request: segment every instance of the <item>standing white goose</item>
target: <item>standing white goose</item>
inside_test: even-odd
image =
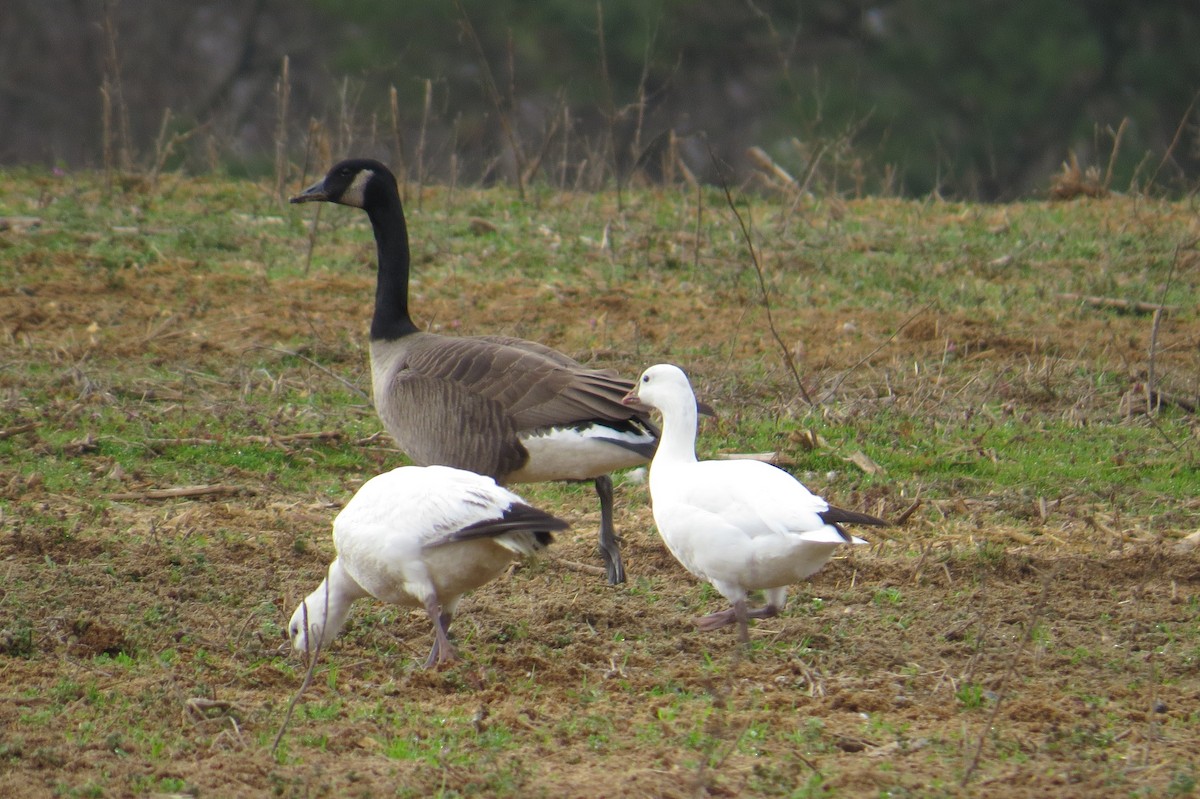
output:
[[[732,603],[732,608],[695,620],[700,630],[711,630],[736,622],[741,642],[749,641],[748,619],[774,617],[785,605],[787,585],[807,578],[822,567],[841,543],[867,543],[846,533],[840,523],[887,525],[886,521],[870,515],[832,507],[789,474],[769,464],[753,460],[698,461],[695,454],[697,417],[693,390],[684,372],[675,365],[659,364],[645,370],[625,403],[660,410],[663,422],[661,441],[650,466],[649,485],[655,522],[668,549],[685,568],[707,582]],[[747,592],[765,588],[766,606],[748,611]]]
[[[288,627],[293,650],[307,654],[327,646],[339,633],[355,600],[369,595],[385,602],[425,609],[433,626],[434,640],[426,667],[453,661],[457,657],[448,639],[448,629],[461,595],[497,577],[516,557],[529,555],[551,543],[553,531],[565,529],[568,523],[528,505],[515,494],[497,485],[491,478],[452,468],[407,466],[376,476],[365,483],[335,518],[332,531],[337,556],[329,566],[327,578],[296,608]]]
[[[410,253],[405,219],[395,177],[382,163],[358,158],[337,163],[324,178],[291,199],[291,203],[324,201],[360,208],[368,212],[377,246],[378,272],[370,340],[374,405],[384,426],[414,463],[447,465],[492,476],[501,483],[593,480],[601,505],[600,545],[610,583],[621,583],[626,577],[613,524],[612,471],[648,463],[657,445],[658,432],[646,413],[621,404],[633,383],[610,370],[589,369],[565,355],[541,344],[508,337],[449,337],[420,331],[408,313]]]

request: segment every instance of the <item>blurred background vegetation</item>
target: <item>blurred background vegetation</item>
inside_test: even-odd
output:
[[[1195,190],[1200,174],[1200,4],[1194,0],[837,0],[694,2],[683,0],[485,0],[202,0],[167,4],[148,0],[6,0],[0,20],[0,163],[147,169],[180,168],[268,175],[282,158],[313,173],[340,155],[370,153],[423,180],[546,182],[585,189],[633,179],[712,179],[716,161],[728,164],[740,178],[793,179],[807,188],[844,194],[949,195],[986,201],[1045,196],[1065,161],[1103,189],[1181,194]]]

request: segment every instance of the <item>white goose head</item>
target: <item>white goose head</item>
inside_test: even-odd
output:
[[[693,390],[687,376],[682,369],[672,364],[657,364],[646,369],[640,376],[634,389],[626,400],[630,404],[641,404],[669,414],[676,408],[697,407]]]

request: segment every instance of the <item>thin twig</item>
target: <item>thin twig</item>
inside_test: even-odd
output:
[[[401,180],[401,198],[407,204],[408,198],[408,172],[404,138],[400,122],[398,92],[394,84],[389,89],[389,107],[392,130],[394,170]]]
[[[223,444],[234,441],[257,444],[283,445],[301,441],[319,440],[324,441],[338,441],[345,435],[340,431],[314,431],[276,436],[251,435],[229,438],[179,437],[155,438],[147,438],[139,440],[148,448],[160,448],[166,446],[197,446]]]
[[[837,391],[842,383],[855,371],[893,341],[903,330],[919,316],[933,306],[936,301],[930,301],[912,314],[883,342],[871,351],[843,373],[820,401],[820,403],[827,402]]]
[[[1160,172],[1165,165],[1171,158],[1184,133],[1188,129],[1192,114],[1200,98],[1200,92],[1196,92],[1185,110],[1172,140],[1146,186],[1147,194],[1155,183]]]
[[[995,692],[996,698],[987,720],[982,729],[972,758],[964,772],[959,786],[965,787],[978,767],[989,730],[993,728],[1000,708],[1007,694],[1008,684],[1016,671],[1018,659],[1033,637],[1038,624],[1048,605],[1049,589],[1054,576],[1047,572],[1043,574],[1042,591],[1038,601],[1031,611],[1024,633],[1016,651],[1011,656]]]
[[[1103,186],[1106,191],[1109,188],[1113,177],[1115,164],[1123,137],[1129,122],[1129,117],[1125,116],[1122,120],[1114,136],[1114,140],[1106,170]]]
[[[117,36],[117,28],[114,18],[116,12],[117,0],[108,0],[104,5],[103,29],[105,36],[105,54],[106,80],[116,116],[117,130],[117,168],[125,174],[132,169],[132,144],[129,111],[123,92]]]
[[[763,269],[756,249],[754,245],[751,229],[737,208],[727,181],[719,166],[719,162],[710,142],[708,144],[710,156],[715,167],[728,205],[736,218],[750,253],[760,289],[762,301],[770,331],[781,351],[785,364],[792,375],[802,399],[810,406],[816,406],[804,385],[791,353],[779,333],[774,322],[770,300]]]
[[[316,203],[316,207],[312,219],[310,227],[304,269],[304,274],[306,277],[309,273],[313,256],[315,251],[315,247],[320,218],[324,203]]]
[[[420,125],[416,156],[417,160],[417,175],[416,202],[418,210],[422,207],[423,190],[426,173],[425,156],[428,126],[432,108],[432,80],[426,79],[424,85],[424,94],[421,125]]]
[[[455,0],[455,7],[459,17],[460,26],[473,48],[480,68],[485,90],[497,114],[502,130],[516,160],[516,169],[518,196],[523,202],[525,198],[524,176],[526,168],[525,157],[517,138],[510,115],[507,111],[482,45],[461,0]]]
[[[1156,381],[1155,372],[1158,334],[1161,321],[1161,312],[1156,312],[1153,320],[1148,357],[1148,368],[1146,392],[1147,402],[1147,418],[1154,429],[1176,453],[1182,453],[1182,447],[1170,437],[1160,424],[1156,412],[1166,397],[1153,386]],[[1168,274],[1160,296],[1164,300],[1171,287],[1182,248],[1195,250],[1200,243],[1200,239],[1194,239],[1186,245],[1177,244]],[[1194,410],[1194,406],[1180,405],[1186,410]]]
[[[284,190],[287,172],[287,122],[291,89],[289,69],[290,63],[289,56],[285,54],[282,60],[280,74],[276,86],[277,108],[277,121],[275,141],[275,191],[277,203],[282,207],[285,202]]]
[[[321,625],[321,633],[316,643],[316,648],[312,650],[303,682],[297,692],[289,703],[279,730],[272,744],[270,752],[274,756],[293,715],[297,703],[311,684],[319,654],[321,650],[326,626],[328,611],[328,595],[329,587],[327,578],[325,585],[326,597],[325,607],[326,611],[326,618]],[[311,631],[309,622],[307,601],[302,603],[302,619],[304,626],[306,644]]]
[[[1147,375],[1145,387],[1148,415],[1154,415],[1158,410],[1158,405],[1154,402],[1157,392],[1155,387],[1156,381],[1156,360],[1158,335],[1160,330],[1163,311],[1161,307],[1154,311],[1152,321],[1148,354]]]
[[[597,21],[597,33],[602,84],[604,91],[604,105],[602,111],[608,126],[608,133],[607,137],[616,187],[616,195],[618,212],[623,210],[622,186],[616,148],[615,126],[617,115],[608,64],[602,1],[598,1],[596,5]]]
[[[1159,303],[1154,313],[1151,330],[1148,357],[1148,373],[1146,385],[1148,409],[1151,416],[1156,408],[1150,404],[1150,399],[1156,391],[1156,373],[1155,375],[1158,336],[1161,324],[1161,319],[1167,294],[1171,288],[1183,246],[1177,242],[1166,279],[1163,284]],[[1187,245],[1187,249],[1195,249],[1200,239],[1194,239]]]
[[[370,396],[352,383],[344,378],[304,355],[297,352],[264,345],[251,345],[246,351],[258,349],[264,350],[301,359],[316,369],[339,382],[348,389],[366,400],[371,400]]]

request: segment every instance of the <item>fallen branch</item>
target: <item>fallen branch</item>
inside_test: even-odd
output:
[[[923,502],[921,499],[917,499],[893,521],[893,525],[898,526],[904,525],[914,512],[922,506]]]
[[[138,492],[121,492],[108,495],[109,500],[123,501],[161,500],[165,499],[234,494],[246,492],[253,493],[250,489],[244,487],[218,484],[217,485],[188,486],[165,489],[155,489]]]
[[[254,443],[273,444],[283,444],[300,441],[314,440],[331,441],[341,440],[343,434],[339,431],[315,431],[277,436],[246,436],[242,440]]]
[[[1093,296],[1074,293],[1059,293],[1059,297],[1064,300],[1075,301],[1094,307],[1102,307],[1113,308],[1140,313],[1152,313],[1163,312],[1172,313],[1178,310],[1176,306],[1168,306],[1156,303],[1099,296]]]
[[[754,453],[719,453],[715,455],[715,459],[722,460],[751,460],[763,462],[778,466],[792,463],[781,457],[778,452],[772,451],[768,452]]]
[[[0,218],[0,231],[12,230],[16,232],[23,232],[32,228],[40,226],[43,223],[41,218],[29,216],[6,216]]]
[[[571,569],[589,574],[598,575],[605,575],[606,572],[604,568],[597,566],[560,558],[552,558],[557,562]]]
[[[885,473],[885,469],[874,461],[862,451],[856,451],[849,456],[845,456],[841,459],[854,465],[867,474],[873,475]]]
[[[1163,392],[1146,387],[1144,391],[1148,409],[1157,410],[1166,406],[1172,406],[1189,413],[1196,413],[1198,409],[1196,402],[1179,396]]]
[[[38,424],[34,422],[28,423],[5,429],[0,429],[0,440],[4,440],[29,431],[34,430]]]
[[[779,165],[760,147],[754,146],[748,149],[746,154],[771,180],[772,184],[782,188],[794,189],[799,185],[794,177]]]
[[[185,702],[185,717],[189,716],[201,720],[206,720],[212,718],[208,711],[219,711],[228,716],[243,715],[245,711],[235,703],[227,700],[215,700],[199,697],[192,697]]]
[[[337,441],[342,439],[344,434],[340,431],[313,431],[292,434],[271,436],[251,435],[229,439],[221,438],[185,437],[144,439],[144,443],[149,446],[159,447],[164,446],[183,446],[223,444],[233,442],[275,445],[281,445],[304,441]]]
[[[1175,394],[1170,394],[1149,388],[1148,383],[1134,382],[1121,398],[1119,404],[1120,412],[1127,417],[1144,415],[1153,420],[1158,411],[1166,407],[1174,407],[1186,413],[1195,414],[1200,411],[1200,401],[1194,398],[1185,397]],[[1181,447],[1164,434],[1164,438],[1177,452]],[[1159,428],[1160,434],[1164,432]]]

